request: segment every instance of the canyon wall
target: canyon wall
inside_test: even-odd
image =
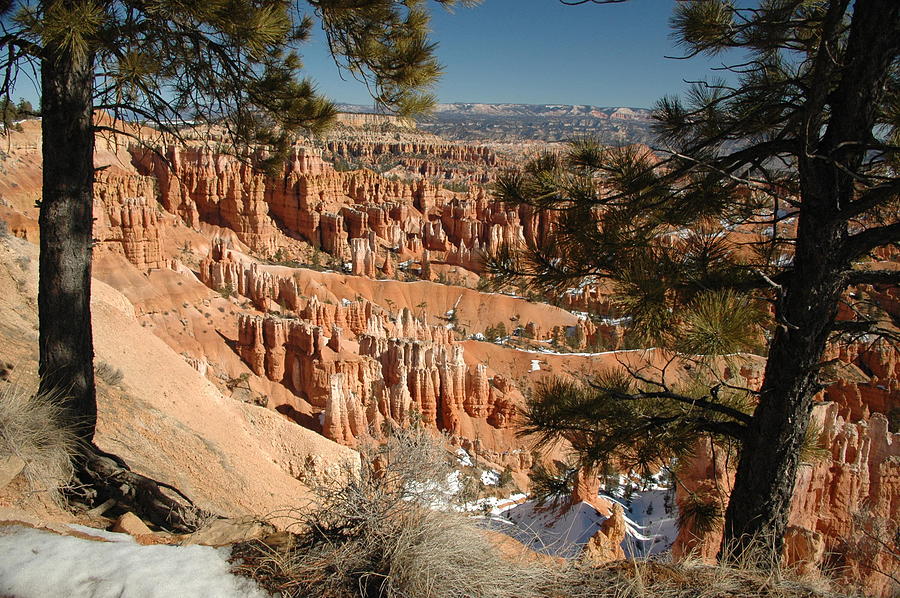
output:
[[[521,468],[521,457],[499,455],[519,448],[512,433],[515,415],[524,398],[504,377],[491,373],[484,364],[466,365],[463,346],[455,341],[454,331],[446,326],[427,325],[406,307],[393,312],[366,299],[343,299],[336,305],[302,294],[293,276],[263,271],[258,264],[215,243],[211,255],[200,263],[198,278],[211,289],[228,288],[249,299],[263,314],[277,301],[284,313],[265,315],[240,314],[236,350],[255,375],[281,384],[320,413],[321,433],[332,440],[352,446],[368,436],[380,437],[385,422],[406,425],[415,420],[453,436],[459,444],[476,442],[478,450],[505,464],[513,462]],[[483,434],[491,428],[500,434]]]
[[[139,172],[158,180],[159,199],[165,210],[181,217],[187,225],[197,228],[202,222],[234,230],[242,242],[262,256],[271,256],[280,249],[293,250],[298,239],[341,259],[351,257],[351,240],[376,235],[371,249],[376,264],[383,265],[388,257],[421,262],[427,257],[433,263],[446,263],[479,272],[481,251],[493,251],[503,244],[540,243],[551,225],[547,217],[525,208],[510,209],[488,198],[481,188],[464,194],[450,192],[425,180],[404,181],[387,179],[371,171],[336,172],[321,159],[321,151],[298,146],[281,177],[268,177],[252,169],[253,156],[237,157],[211,154],[200,148],[167,148],[164,159],[154,151],[134,149],[134,162]]]
[[[335,121],[355,128],[374,127],[380,127],[387,125],[405,129],[416,129],[416,123],[414,119],[402,117],[394,115],[369,113],[339,112],[336,116]]]
[[[280,176],[265,176],[252,167],[262,155],[226,156],[195,147],[168,147],[160,154],[132,148],[133,169],[112,167],[99,171],[95,187],[95,257],[121,257],[143,275],[162,270],[172,285],[203,284],[222,310],[220,337],[201,346],[233,353],[232,380],[246,369],[257,388],[272,391],[267,403],[282,414],[340,444],[351,446],[382,435],[386,425],[416,422],[446,433],[451,441],[495,465],[525,472],[533,463],[525,440],[516,437],[517,414],[524,402],[523,390],[539,378],[504,375],[500,358],[490,362],[459,333],[455,304],[443,305],[429,321],[413,300],[396,309],[387,296],[362,298],[350,293],[351,285],[318,281],[324,292],[313,292],[298,270],[264,263],[306,260],[312,250],[326,253],[336,262],[329,265],[359,279],[438,280],[454,271],[480,273],[482,252],[525,243],[541,244],[554,224],[551,217],[497,203],[479,188],[457,194],[423,178],[405,181],[362,170],[337,173],[316,148],[297,146]],[[900,519],[900,438],[888,419],[896,416],[900,371],[897,349],[879,344],[854,343],[831,348],[828,358],[839,364],[835,381],[819,395],[813,417],[828,455],[801,466],[786,545],[787,562],[802,568],[832,568],[881,596],[890,593],[890,582],[876,570],[889,570],[893,563],[864,540],[876,521]],[[536,340],[583,350],[601,343],[612,350],[621,347],[624,321],[608,318],[598,323],[568,314],[564,318],[544,305],[541,314],[505,322]],[[698,458],[684,466],[677,502],[684,509],[693,495],[725,504],[734,458],[720,447],[699,446]],[[340,141],[327,149],[339,155],[374,158],[386,155],[424,153],[494,168],[497,158],[483,148],[405,144],[377,146]],[[607,289],[594,282],[565,293],[562,303],[570,309],[611,313]],[[718,533],[701,534],[685,526],[674,545],[674,553],[713,557],[718,549]],[[505,347],[503,360],[530,363],[533,375],[551,358]],[[176,295],[149,312],[147,323],[176,318]],[[898,305],[897,289],[881,288],[871,290],[887,308]],[[210,355],[188,354],[185,359],[205,374],[213,359]],[[479,328],[507,319],[506,306],[479,318]],[[421,175],[440,175],[429,158]],[[572,374],[568,363],[546,373]],[[191,238],[204,250],[187,251]],[[750,371],[741,373],[745,381],[759,378]]]

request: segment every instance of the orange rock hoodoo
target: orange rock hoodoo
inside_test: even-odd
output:
[[[322,434],[336,441],[352,445],[368,434],[378,435],[385,419],[405,424],[416,412],[424,423],[462,437],[472,438],[473,425],[501,430],[511,427],[521,395],[506,385],[489,380],[486,366],[468,367],[463,357],[464,348],[453,340],[452,331],[443,326],[426,326],[405,307],[394,317],[368,300],[344,301],[339,305],[325,304],[314,296],[301,299],[295,279],[262,271],[257,264],[235,260],[221,244],[214,244],[211,257],[200,263],[200,280],[212,288],[229,286],[265,311],[274,299],[296,313],[296,317],[240,315],[237,345],[239,354],[255,374],[280,383],[312,405],[323,410]],[[508,450],[514,446],[497,447]]]
[[[226,227],[236,232],[239,239],[257,253],[272,255],[298,237],[339,258],[353,260],[355,272],[374,277],[377,269],[392,253],[404,259],[421,260],[428,249],[432,261],[480,271],[480,252],[496,250],[500,245],[541,241],[551,224],[548,219],[525,207],[510,210],[490,199],[479,189],[461,196],[422,180],[407,182],[387,179],[368,170],[337,172],[321,160],[321,151],[310,148],[297,148],[280,178],[267,177],[252,168],[253,155],[242,160],[235,157],[212,154],[199,148],[170,148],[165,152],[172,169],[155,152],[133,149],[134,163],[142,174],[154,176],[158,182],[161,203],[166,210],[181,217],[192,228],[204,223]]]
[[[269,259],[283,250],[290,259],[312,245],[349,264],[354,279],[403,276],[416,261],[424,278],[438,278],[453,267],[479,273],[481,252],[526,242],[541,244],[554,222],[526,207],[511,209],[491,200],[481,188],[458,194],[426,180],[396,181],[367,170],[337,172],[322,159],[322,150],[296,146],[279,177],[267,177],[251,167],[257,155],[227,156],[196,147],[165,148],[165,160],[150,150],[131,149],[134,172],[114,164],[98,171],[95,186],[95,270],[122,268],[122,289],[133,284],[134,305],[150,296],[158,306],[136,309],[146,324],[213,382],[237,375],[249,377],[259,395],[272,390],[269,406],[336,441],[351,446],[370,435],[379,437],[384,423],[416,420],[449,433],[453,442],[500,466],[528,469],[532,458],[515,436],[517,410],[524,400],[519,390],[544,375],[566,374],[579,357],[527,353],[486,343],[457,341],[451,325],[427,325],[424,310],[394,309],[387,293],[351,300],[353,285],[289,268],[266,265],[239,252],[247,250]],[[883,520],[900,519],[900,436],[889,427],[900,393],[900,351],[887,345],[859,343],[831,348],[826,358],[836,362],[837,380],[822,392],[812,416],[830,456],[800,467],[784,550],[787,562],[810,570],[827,562],[874,593],[888,596],[890,581],[876,571],[893,565],[884,554],[852,550],[859,542],[857,511]],[[459,145],[361,144],[341,141],[326,149],[344,157],[396,156],[421,176],[474,180],[501,162],[490,150]],[[480,317],[479,329],[499,323],[581,350],[600,339],[609,349],[620,346],[622,328],[614,319],[598,324],[566,313],[564,318],[545,305],[537,316],[524,313],[535,305],[511,307],[512,297]],[[37,230],[30,206],[39,183],[39,145],[22,142],[10,149],[19,169],[16,179],[0,177],[1,209],[13,233],[34,240]],[[726,502],[732,479],[726,452],[704,445],[694,460],[684,465],[676,501],[683,507],[690,491],[701,498]],[[602,560],[619,557],[625,519],[618,508],[589,544]],[[607,292],[598,284],[587,284],[561,297],[567,308],[611,313]],[[674,544],[676,556],[695,548],[701,556],[714,557],[720,540],[715,533],[699,538],[686,526]],[[896,286],[867,290],[888,311],[896,312],[900,299]],[[575,500],[597,496],[596,475],[580,477]],[[179,261],[173,244],[199,243],[207,257],[184,250],[190,259]],[[739,374],[749,386],[760,383],[761,373],[748,368]],[[412,306],[423,298],[404,291],[390,296]],[[584,372],[603,360],[601,356],[580,357]],[[199,337],[217,325],[220,338],[200,342]],[[448,286],[418,282],[431,294]],[[896,262],[897,255],[884,248],[877,255]],[[497,299],[482,294],[469,304]],[[440,165],[415,153],[448,161]],[[187,331],[176,339],[172,327]]]
[[[114,166],[99,172],[94,186],[95,208],[95,236],[100,242],[102,251],[122,252],[129,261],[142,270],[163,267],[164,261],[160,229],[164,226],[162,215],[155,203],[155,186],[152,178],[124,172]]]

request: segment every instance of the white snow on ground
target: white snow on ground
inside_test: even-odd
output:
[[[495,518],[491,521],[495,529],[513,537],[536,551],[566,558],[578,557],[583,546],[598,529],[605,519],[594,507],[586,503],[578,503],[561,515],[559,510],[548,505],[547,509],[542,509],[533,501],[528,501],[505,510],[501,519]]]
[[[492,470],[484,470],[481,474],[480,479],[482,484],[486,486],[495,486],[499,484],[500,477],[500,473],[496,471]]]
[[[489,515],[491,519],[499,518],[506,511],[525,501],[527,495],[523,493],[518,493],[505,497],[485,497],[467,505],[466,511],[480,511],[485,512]],[[504,520],[507,524],[509,522]]]
[[[627,316],[625,317],[620,317],[616,318],[608,317],[602,317],[599,319],[601,324],[610,325],[625,325],[631,323],[632,317]]]
[[[622,546],[628,557],[643,557],[655,555],[666,551],[670,548],[678,533],[677,522],[677,515],[671,507],[668,513],[666,509],[666,496],[669,491],[663,488],[657,488],[635,493],[629,506],[619,499],[609,496],[604,497],[623,504],[628,534]]]
[[[575,558],[580,554],[584,545],[596,532],[606,518],[588,503],[579,503],[564,513],[551,506],[544,508],[538,507],[535,501],[516,502],[512,500],[496,499],[495,505],[484,504],[480,508],[492,507],[490,522],[491,527],[515,538],[536,551],[566,558]],[[675,513],[666,511],[666,488],[652,488],[642,492],[635,492],[629,505],[620,498],[602,494],[602,497],[623,505],[627,534],[622,546],[626,556],[638,558],[656,555],[669,550],[677,535],[677,517]]]
[[[452,496],[460,492],[462,488],[462,472],[458,470],[448,474],[444,488],[439,489],[441,493],[447,496]],[[438,507],[432,507],[435,508],[442,508],[447,504],[447,500],[443,500]]]
[[[0,527],[0,594],[22,598],[45,598],[49,596],[76,598],[268,598],[269,594],[260,590],[252,580],[230,574],[229,549],[203,546],[144,546],[128,541],[104,542],[90,541],[20,526]]]
[[[543,355],[578,356],[588,357],[615,354],[621,354],[635,352],[646,352],[648,353],[656,351],[656,348],[628,349],[614,350],[598,352],[559,352],[548,349],[525,349],[510,346],[510,349],[520,352],[525,353]]]
[[[470,456],[467,451],[462,448],[458,448],[456,452],[457,458],[458,463],[463,466],[470,467],[475,466]]]
[[[67,527],[75,531],[97,538],[101,538],[111,542],[122,542],[135,544],[136,542],[132,536],[127,534],[122,533],[110,532],[105,530],[77,524],[67,524]]]

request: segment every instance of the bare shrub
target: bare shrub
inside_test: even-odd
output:
[[[61,490],[71,482],[73,476],[72,457],[77,451],[77,438],[71,427],[63,423],[62,393],[30,393],[10,383],[0,393],[0,455],[16,455],[25,462],[24,473],[33,492],[48,492],[49,499],[62,503]]]
[[[343,480],[321,480],[312,485],[320,503],[309,515],[298,515],[298,533],[291,548],[273,548],[260,543],[243,545],[237,552],[252,576],[268,588],[287,596],[312,597],[460,598],[464,597],[513,598],[539,596],[538,585],[545,577],[541,567],[505,560],[472,518],[438,507],[446,504],[448,485],[453,485],[447,452],[422,429],[395,432],[382,447],[363,447],[361,469]]]
[[[124,378],[123,372],[119,369],[112,366],[104,361],[100,361],[95,367],[95,375],[111,386],[116,386],[122,382]]]
[[[293,534],[288,541],[276,534],[271,541],[242,543],[233,548],[237,571],[255,578],[263,587],[286,597],[319,598],[722,598],[823,598],[837,595],[783,573],[767,559],[714,566],[691,561],[673,564],[650,561],[621,561],[594,568],[579,560],[566,563],[536,553],[525,562],[520,550],[501,550],[502,542],[494,544],[475,520],[447,508],[447,487],[457,484],[447,453],[425,430],[397,431],[382,447],[363,446],[361,469],[309,482],[319,501],[313,509],[294,513]]]

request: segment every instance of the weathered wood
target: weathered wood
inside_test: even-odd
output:
[[[210,514],[196,507],[178,490],[132,471],[123,463],[91,447],[87,447],[81,452],[76,474],[80,482],[95,495],[95,501],[105,504],[112,499],[117,506],[138,514],[142,519],[169,531],[184,533],[195,532],[201,522],[211,517]],[[164,492],[164,488],[168,489],[178,496],[178,499]]]

